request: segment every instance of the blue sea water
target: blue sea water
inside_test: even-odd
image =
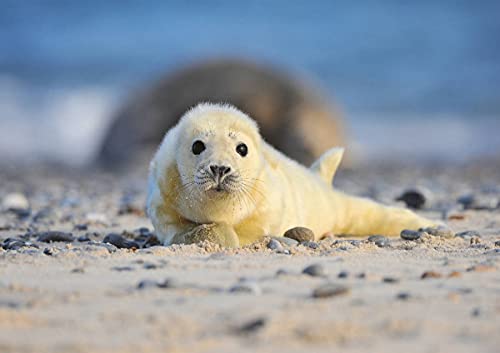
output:
[[[134,1],[24,1],[2,0],[0,6],[0,156],[17,155],[47,156],[79,163],[91,158],[116,106],[124,95],[166,72],[205,58],[226,55],[253,58],[309,78],[321,86],[344,111],[352,134],[363,154],[383,156],[394,153],[394,144],[406,143],[406,148],[398,148],[399,154],[448,158],[465,157],[498,153],[500,146],[497,136],[500,117],[500,1],[494,1],[332,1]],[[407,145],[413,139],[421,143]]]

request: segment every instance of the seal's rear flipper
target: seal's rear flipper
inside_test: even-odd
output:
[[[333,178],[342,159],[344,151],[344,148],[337,147],[331,149],[326,152],[316,161],[312,164],[310,168],[313,172],[318,174],[326,183],[330,184],[333,182]]]

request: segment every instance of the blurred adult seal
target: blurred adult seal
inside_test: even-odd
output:
[[[272,147],[260,136],[257,124],[249,116],[230,105],[200,104],[183,115],[178,124],[167,132],[150,165],[147,211],[159,239],[166,245],[176,243],[193,243],[206,240],[225,246],[237,246],[251,243],[267,235],[282,235],[289,229],[300,226],[311,229],[317,240],[327,232],[357,236],[380,234],[395,236],[405,229],[416,229],[436,226],[435,222],[425,219],[406,209],[385,206],[367,199],[348,195],[332,188],[332,180],[343,155],[343,148],[334,148],[327,151],[308,169],[287,157]]]
[[[139,166],[147,162],[163,137],[164,132],[174,126],[183,113],[200,102],[208,101],[232,104],[253,117],[259,125],[262,136],[272,145],[294,159],[304,163],[309,163],[316,159],[324,150],[336,145],[346,145],[340,116],[328,99],[315,88],[303,81],[286,73],[264,65],[260,65],[249,61],[233,59],[218,59],[192,65],[166,76],[157,83],[130,97],[123,107],[119,109],[103,142],[98,157],[99,164],[109,167],[117,167],[135,164]]]

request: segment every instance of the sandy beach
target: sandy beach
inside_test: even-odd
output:
[[[246,351],[328,352],[340,349],[346,352],[384,352],[391,351],[420,352],[498,352],[500,324],[500,160],[488,160],[464,165],[429,163],[418,167],[397,163],[369,163],[351,170],[342,169],[334,182],[336,187],[354,194],[368,196],[385,203],[405,205],[394,200],[405,191],[416,189],[425,197],[425,204],[419,213],[434,219],[445,220],[455,233],[450,238],[425,234],[415,240],[375,238],[348,238],[332,235],[319,242],[302,243],[270,238],[240,249],[224,249],[209,243],[165,247],[156,244],[151,225],[143,212],[146,189],[144,170],[128,171],[118,175],[53,167],[24,167],[6,166],[0,170],[0,244],[0,352],[223,352]]]

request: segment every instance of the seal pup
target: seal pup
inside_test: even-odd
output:
[[[233,246],[249,244],[266,235],[282,235],[286,230],[298,226],[310,228],[317,238],[328,232],[358,236],[377,234],[396,236],[404,229],[414,229],[437,226],[435,222],[425,219],[406,209],[385,206],[365,198],[350,196],[334,189],[332,185],[333,177],[343,156],[343,148],[332,148],[308,168],[292,160],[268,144],[260,135],[256,122],[233,106],[203,103],[193,108],[183,115],[178,124],[167,132],[150,165],[147,212],[155,228],[158,238],[165,244],[194,242],[206,238],[224,245]]]
[[[324,151],[333,146],[345,145],[346,141],[341,115],[331,103],[331,99],[319,89],[315,83],[269,65],[240,59],[220,58],[192,64],[168,73],[157,82],[143,87],[140,91],[132,93],[113,117],[111,125],[102,143],[98,158],[99,164],[105,167],[136,166],[149,162],[150,157],[163,138],[164,132],[173,127],[188,109],[203,101],[226,102],[238,107],[250,115],[260,126],[261,135],[273,146],[299,162],[309,164],[319,157]]]

